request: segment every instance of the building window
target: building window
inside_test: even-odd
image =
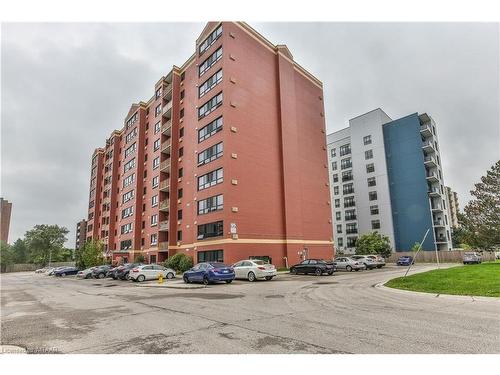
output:
[[[137,127],[136,127],[126,135],[125,139],[125,143],[128,143],[137,136],[137,131],[138,133]]]
[[[160,157],[155,157],[157,158],[153,159],[153,163],[152,168],[155,169],[159,167],[160,165]]]
[[[336,217],[336,220],[339,221],[341,220],[341,212],[337,212],[335,213]]]
[[[154,178],[153,176],[152,183],[152,188],[154,188],[158,187],[159,183],[159,176],[155,176]]]
[[[339,208],[340,206],[340,199],[335,199],[334,204],[336,208]]]
[[[178,190],[178,197],[179,199],[183,197],[183,189],[181,188],[179,189]]]
[[[198,166],[209,163],[210,162],[219,158],[223,155],[223,143],[221,142],[208,148],[204,150],[198,154]]]
[[[125,173],[135,167],[135,158],[132,159],[128,162],[124,164],[124,173]]]
[[[222,58],[222,54],[223,50],[221,46],[205,60],[203,62],[199,67],[199,78],[218,61]]]
[[[130,175],[123,180],[123,188],[130,186],[134,181],[135,177],[135,173],[134,173]]]
[[[160,132],[161,128],[161,124],[162,123],[158,122],[154,125],[154,134],[156,134]]]
[[[177,211],[177,220],[182,220],[183,214],[182,209],[181,209]]]
[[[126,234],[132,232],[132,223],[127,223],[129,224],[122,225],[121,228],[121,234]]]
[[[209,47],[213,45],[218,38],[222,35],[222,25],[221,25],[215,30],[200,44],[199,49],[199,55],[202,55]]]
[[[335,157],[336,155],[336,148],[332,148],[331,151],[331,157]]]
[[[198,215],[206,214],[215,211],[222,210],[223,208],[223,194],[211,197],[210,197],[206,199],[198,201]]]
[[[345,169],[350,168],[352,167],[352,163],[351,158],[346,158],[341,160],[341,169]]]
[[[376,181],[375,177],[371,177],[367,179],[367,182],[369,187],[376,186]]]
[[[334,186],[334,195],[338,195],[339,193],[339,187],[338,186]]]
[[[179,116],[181,119],[184,117],[184,109],[183,107],[180,111]]]
[[[137,112],[128,119],[126,123],[126,129],[129,129],[138,119],[138,114]]]
[[[151,197],[151,206],[154,207],[158,205],[158,195],[155,195]]]
[[[130,238],[129,240],[125,240],[120,242],[120,250],[127,250],[131,248],[132,246],[132,241]]]
[[[350,144],[348,144],[341,146],[339,149],[339,153],[341,157],[345,155],[347,155],[351,153],[351,151]]]
[[[151,216],[151,226],[156,226],[158,221],[158,216],[159,215],[155,214]]]
[[[185,71],[181,73],[180,78],[181,82],[184,81],[185,77]]]
[[[198,131],[198,143],[199,143],[212,136],[222,130],[222,116],[221,116],[199,130]]]
[[[202,84],[200,86],[198,89],[199,93],[199,98],[203,97],[203,96],[211,90],[218,84],[222,81],[223,76],[222,69],[220,69],[220,70],[210,77]]]
[[[345,213],[345,219],[346,221],[351,220],[356,220],[356,217],[355,210],[353,209],[349,210],[346,210]]]
[[[160,139],[158,139],[154,141],[154,151],[157,151],[160,147]]]
[[[363,141],[364,145],[368,145],[372,143],[371,136],[372,135],[368,135],[363,137]]]
[[[199,225],[198,226],[198,234],[197,238],[198,240],[202,240],[206,238],[218,237],[223,235],[223,221],[219,221],[215,222],[205,224]]]
[[[162,94],[162,90],[161,87],[157,89],[155,93],[155,99],[156,99],[160,98]]]
[[[208,115],[209,114],[217,108],[222,105],[223,98],[223,94],[221,91],[220,93],[216,95],[209,100],[198,109],[198,118],[201,119]]]
[[[126,218],[132,215],[133,215],[133,206],[126,208],[122,210],[122,216],[121,214],[122,219]]]
[[[353,180],[353,176],[352,171],[345,171],[343,172],[342,173],[342,182],[344,182]]]
[[[338,247],[342,247],[343,245],[343,238],[341,237],[340,236],[337,240]]]
[[[354,190],[353,183],[351,183],[343,185],[343,193],[344,195],[349,194],[353,194],[354,192]]]
[[[339,178],[338,179],[338,174],[334,174],[333,177],[333,181],[334,183],[338,182]]]
[[[181,127],[179,130],[179,138],[183,138],[184,136],[184,127]]]
[[[136,147],[137,147],[136,143],[133,144],[125,150],[125,158],[126,158],[136,151]]]
[[[151,234],[150,238],[150,242],[151,246],[156,246],[157,244],[157,235],[158,234],[154,233],[152,234]]]
[[[373,220],[372,219],[371,224],[372,229],[380,229],[380,220]]]
[[[202,190],[223,182],[223,168],[219,168],[219,169],[210,172],[206,174],[199,177],[198,178],[198,190]]]
[[[369,199],[370,201],[377,200],[377,193],[376,191],[372,191],[370,192],[369,193]]]
[[[155,116],[159,116],[161,113],[161,104],[159,105],[155,108]]]
[[[132,190],[128,192],[124,194],[123,193],[122,199],[122,203],[125,203],[133,199],[134,195],[134,190]]]
[[[179,168],[178,173],[178,177],[181,178],[183,177],[183,168]]]
[[[358,237],[347,237],[347,248],[351,248],[355,247],[356,242],[357,238]]]
[[[183,231],[179,230],[177,232],[177,241],[182,241],[182,232]]]
[[[379,210],[378,205],[374,205],[370,206],[370,214],[373,215],[377,215],[379,214]]]
[[[357,228],[357,224],[355,223],[348,223],[350,224],[346,224],[346,234],[356,234],[358,232]]]
[[[331,163],[331,166],[333,171],[337,170],[337,162],[335,161]]]
[[[367,164],[366,167],[366,172],[369,173],[373,173],[375,170],[374,164],[372,162],[371,164]]]
[[[336,227],[336,232],[338,233],[342,233],[342,225],[340,224],[339,223]]]
[[[344,200],[344,207],[354,207],[355,205],[354,195],[350,197],[345,197]]]
[[[373,157],[373,150],[368,150],[366,151],[365,152],[365,158],[366,160],[374,158]]]
[[[223,263],[223,250],[211,250],[209,251],[199,251],[197,254],[197,261],[198,263],[207,262],[216,262]]]
[[[180,98],[181,100],[184,99],[185,94],[185,90],[182,90],[180,93]]]

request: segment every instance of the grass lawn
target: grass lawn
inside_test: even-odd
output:
[[[430,271],[409,276],[405,278],[401,277],[390,280],[385,285],[389,287],[407,290],[441,294],[464,295],[477,296],[500,297],[500,262],[489,262],[476,265],[469,265]]]

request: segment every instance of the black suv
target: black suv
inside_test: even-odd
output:
[[[332,261],[327,261],[320,259],[309,259],[303,261],[300,263],[291,267],[290,269],[290,273],[295,274],[300,274],[298,273],[307,274],[311,273],[316,275],[320,276],[325,273],[329,275],[333,274],[335,270],[335,266]]]
[[[100,265],[102,266],[95,267],[93,271],[92,272],[92,277],[100,279],[105,278],[108,271],[111,267],[111,265]]]
[[[134,268],[135,267],[143,265],[142,263],[129,263],[119,267],[115,270],[115,276],[114,278],[123,280],[127,280],[130,270]]]

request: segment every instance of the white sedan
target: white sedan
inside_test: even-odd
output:
[[[161,274],[163,278],[170,279],[175,278],[175,271],[171,269],[163,267],[163,266],[155,264],[150,264],[148,265],[143,265],[132,268],[129,273],[129,279],[135,281],[141,282],[147,280],[153,280],[158,279]]]
[[[266,263],[264,261],[256,259],[250,259],[248,260],[243,260],[238,262],[233,265],[234,270],[236,279],[246,279],[250,281],[254,281],[260,279],[270,280],[277,275],[277,271],[274,265]]]

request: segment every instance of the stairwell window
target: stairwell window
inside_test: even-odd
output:
[[[220,93],[216,95],[209,100],[198,109],[198,115],[199,119],[201,119],[205,117],[212,112],[217,108],[222,105],[223,99],[223,94],[221,91]]]
[[[206,174],[199,177],[198,178],[198,190],[203,190],[223,182],[223,168],[219,168],[219,169],[210,172]]]
[[[199,88],[199,98],[203,97],[203,96],[211,90],[218,84],[222,81],[223,76],[222,69],[219,70],[219,71],[207,79]]]
[[[373,157],[373,150],[369,150],[365,151],[365,160],[372,159]]]
[[[203,62],[199,67],[199,77],[200,77],[208,70],[218,61],[222,58],[222,47],[220,47],[212,54],[205,60]]]
[[[219,158],[223,155],[223,143],[221,142],[208,148],[204,150],[198,154],[198,166],[200,166],[206,164]]]
[[[199,143],[209,138],[217,133],[222,130],[223,124],[223,120],[222,116],[214,120],[202,128],[198,131],[198,143]]]
[[[222,25],[221,25],[211,33],[199,46],[199,55],[201,55],[216,42],[218,38],[222,36]]]

